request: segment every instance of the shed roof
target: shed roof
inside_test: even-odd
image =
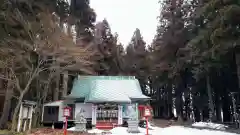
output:
[[[63,101],[61,100],[57,101],[51,102],[48,103],[46,103],[42,106],[61,106],[63,103]]]

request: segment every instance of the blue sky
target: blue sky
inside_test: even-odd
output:
[[[156,32],[157,22],[157,16],[159,16],[160,10],[159,12],[160,6],[158,2],[160,0],[90,0],[90,4],[91,6],[95,11],[97,15],[97,21],[101,21],[105,18],[107,19],[113,32],[117,32],[119,34],[119,38],[120,42],[126,45],[128,44],[132,36],[135,29],[139,28],[144,39],[148,44],[150,44]]]

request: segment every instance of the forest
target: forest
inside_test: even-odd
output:
[[[210,121],[222,123],[238,123],[240,111],[239,89],[240,83],[240,53],[238,45],[240,41],[240,2],[236,0],[159,0],[159,11],[157,33],[151,44],[146,44],[140,30],[137,27],[128,45],[121,44],[118,38],[118,34],[112,32],[107,19],[96,22],[97,13],[90,7],[90,0],[0,0],[0,7],[0,92],[1,108],[0,128],[16,129],[16,122],[21,101],[30,100],[37,102],[34,114],[33,126],[38,127],[40,122],[42,103],[59,100],[66,96],[70,92],[73,79],[78,75],[134,76],[139,80],[143,93],[153,98],[150,103],[153,108],[155,118],[168,119],[174,119],[181,122],[188,121]]]

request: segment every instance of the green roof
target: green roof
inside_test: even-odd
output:
[[[116,82],[119,80],[94,80],[96,81],[92,81],[92,88],[90,92],[87,97],[86,96],[85,102],[92,102],[96,103],[103,102],[119,102],[123,103],[125,102],[130,103],[131,101],[131,99],[124,93],[120,91],[119,92],[119,87]]]
[[[85,102],[91,102],[95,103],[104,102],[130,102],[133,100],[139,100],[146,99],[150,98],[144,95],[143,96],[139,83],[139,81],[132,76],[81,76],[74,80],[72,91],[70,95],[69,94],[67,98],[81,98],[85,99]]]

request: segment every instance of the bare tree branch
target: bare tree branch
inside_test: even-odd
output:
[[[8,81],[12,81],[14,80],[10,79],[7,77],[0,75],[0,79],[6,80]]]
[[[17,76],[16,75],[15,71],[11,68],[9,68],[9,69],[11,73],[14,78],[16,87],[17,87],[17,90],[21,93],[22,92],[22,88],[21,88],[19,80]]]

